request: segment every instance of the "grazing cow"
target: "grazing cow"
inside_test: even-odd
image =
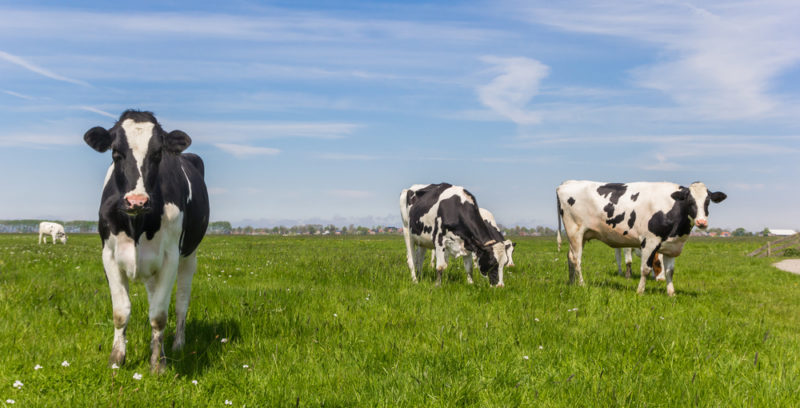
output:
[[[63,225],[57,223],[51,222],[41,222],[39,225],[39,244],[46,243],[46,236],[50,235],[54,245],[58,239],[62,244],[66,244],[67,237],[64,229]]]
[[[632,254],[635,250],[637,256],[641,257],[641,248],[615,248],[615,256],[619,274],[623,275],[621,267],[622,250],[624,254],[626,269],[624,276],[629,279],[631,278]],[[650,274],[650,278],[662,281],[665,279],[662,273],[662,260],[663,254],[657,254],[653,264],[653,270]]]
[[[493,215],[490,211],[483,208],[479,208],[479,212],[482,219],[492,228],[496,229],[498,233],[502,234]],[[507,267],[510,268],[515,266],[513,260],[513,252],[516,244],[510,240],[503,240],[506,250],[506,255],[508,259]],[[432,251],[431,262],[431,268],[435,268],[435,253]],[[476,253],[471,253],[472,263],[477,263],[478,261]],[[468,275],[468,281],[472,284],[472,279]]]
[[[182,131],[165,132],[151,112],[127,110],[112,128],[95,127],[86,132],[84,139],[89,146],[101,153],[111,149],[113,162],[106,173],[99,212],[99,231],[102,241],[102,259],[111,294],[115,332],[109,364],[124,364],[126,352],[125,332],[131,308],[128,290],[128,279],[143,281],[147,290],[149,305],[149,318],[152,329],[150,366],[153,373],[162,373],[166,365],[163,343],[172,289],[177,280],[175,308],[177,321],[173,350],[181,349],[185,340],[185,323],[190,297],[192,279],[197,266],[196,250],[206,231],[209,218],[209,205],[207,191],[204,181],[204,164],[199,156],[183,152],[191,143],[190,137]]]
[[[413,281],[417,282],[416,270],[421,271],[426,249],[433,249],[436,260],[437,285],[441,284],[442,271],[447,268],[447,262],[450,257],[464,257],[465,266],[468,282],[472,283],[472,257],[465,255],[476,253],[480,272],[489,278],[491,286],[503,287],[503,270],[508,264],[504,239],[497,229],[492,228],[481,218],[475,197],[462,187],[443,184],[415,185],[402,191],[400,198],[400,205],[404,236],[407,249],[407,260]]]
[[[560,229],[562,219],[570,247],[568,257],[570,282],[574,283],[577,274],[578,285],[584,285],[581,269],[581,256],[584,243],[592,239],[598,239],[614,248],[631,247],[640,247],[642,251],[641,276],[637,292],[641,294],[645,288],[646,278],[653,266],[657,252],[663,254],[663,266],[669,296],[675,295],[672,280],[675,257],[679,256],[694,225],[704,230],[708,225],[708,208],[710,202],[719,203],[727,197],[723,192],[710,192],[702,182],[696,182],[687,187],[665,182],[657,183],[640,182],[627,184],[572,180],[563,182],[557,189],[557,200],[559,220],[558,245],[561,243]]]

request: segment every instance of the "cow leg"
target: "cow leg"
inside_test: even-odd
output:
[[[405,243],[407,250],[407,264],[410,270],[411,276],[414,283],[418,282],[415,269],[416,263],[414,254],[416,249],[416,245],[412,243],[410,233],[407,226],[404,226],[403,230]]]
[[[176,351],[182,349],[185,343],[185,323],[190,301],[192,279],[197,267],[196,251],[187,257],[180,259],[177,274],[177,284],[175,305],[176,319],[176,335],[171,350]]]
[[[632,278],[632,249],[630,248],[625,248],[624,250],[626,267],[626,271],[625,276],[628,280]]]
[[[570,246],[568,255],[569,271],[570,284],[574,284],[577,276],[577,281],[578,285],[583,286],[585,285],[582,275],[581,268],[581,261],[583,241],[583,233],[577,230],[574,234],[568,234]]]
[[[151,373],[163,373],[166,368],[166,357],[163,349],[164,333],[167,321],[167,314],[171,296],[172,287],[176,279],[178,263],[178,250],[166,253],[164,259],[161,269],[144,283],[148,293],[149,309],[149,318],[152,330],[150,368]]]
[[[417,278],[422,279],[422,274],[424,267],[424,259],[426,255],[427,250],[423,247],[415,245],[414,250],[414,259],[415,267]],[[418,282],[415,279],[414,282]]]
[[[43,237],[43,233],[41,231],[39,234],[39,238],[38,243],[41,244],[42,244]]]
[[[661,243],[651,244],[648,242],[646,246],[642,248],[641,259],[641,275],[639,284],[637,290],[637,294],[644,294],[647,277],[651,271],[654,260],[658,256],[657,252]]]
[[[114,338],[112,348],[109,359],[109,365],[117,364],[119,366],[125,362],[126,350],[126,329],[130,314],[131,306],[128,289],[128,279],[126,274],[119,267],[113,253],[112,249],[108,247],[104,247],[102,251],[103,264],[110,290],[112,304],[114,331]]]
[[[472,258],[473,254],[469,253],[463,257],[464,266],[466,273],[467,277],[467,281],[469,284],[473,284],[472,269],[473,271],[473,260]]]
[[[674,296],[675,292],[672,280],[673,276],[674,268],[675,258],[664,255],[662,257],[662,269],[663,267],[662,273],[658,276],[664,275],[666,281],[667,291],[668,296]]]
[[[52,243],[54,246],[56,243],[56,235],[54,232],[52,235],[51,233]]]
[[[653,275],[654,279],[658,281],[665,281],[665,274],[663,273],[664,269],[663,259],[663,255],[659,254],[655,261],[654,260]]]
[[[437,286],[441,285],[442,279],[443,270],[447,268],[447,255],[445,252],[445,247],[437,244],[436,243],[434,251],[436,258],[436,271],[437,277],[436,284]]]

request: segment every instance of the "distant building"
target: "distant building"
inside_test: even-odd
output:
[[[797,231],[790,229],[774,229],[770,228],[769,231],[769,235],[772,236],[789,236],[797,234]]]

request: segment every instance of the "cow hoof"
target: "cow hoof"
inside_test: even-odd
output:
[[[498,283],[498,284],[494,286],[497,288],[503,288],[504,286],[504,284],[502,283]]]
[[[162,356],[155,359],[151,358],[150,366],[150,370],[151,374],[158,375],[163,374],[166,370],[166,356]]]
[[[184,341],[180,341],[180,342],[176,340],[173,344],[172,347],[172,351],[175,352],[180,351],[184,346]]]
[[[126,355],[124,351],[117,350],[113,350],[110,355],[109,360],[109,366],[111,366],[115,365],[120,366],[124,364]]]

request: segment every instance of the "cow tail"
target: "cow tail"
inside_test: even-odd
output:
[[[561,216],[560,201],[557,193],[557,217],[558,221],[557,234],[557,244],[558,252],[560,252],[561,245],[562,241],[560,232],[561,230]]]

